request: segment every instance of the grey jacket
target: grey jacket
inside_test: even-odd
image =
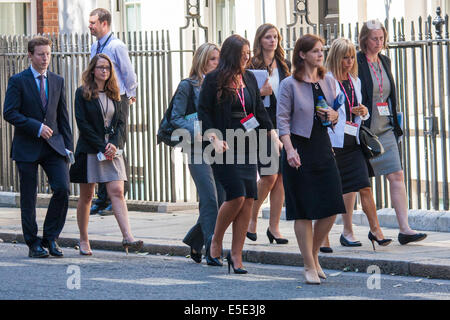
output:
[[[306,138],[310,138],[313,126],[314,114],[315,113],[313,92],[310,83],[300,82],[296,80],[292,75],[281,82],[279,91],[279,95],[277,105],[277,126],[279,130],[279,136],[289,135],[292,133]],[[328,105],[332,108],[336,95],[336,87],[334,79],[327,74],[324,79],[318,82],[325,96]]]
[[[194,101],[196,109],[198,108],[199,95],[200,91],[200,87],[197,80],[187,79],[183,79],[180,83],[174,96],[173,106],[171,118],[171,123],[177,128],[183,128],[189,131],[192,137],[194,137],[194,121],[190,121],[185,119],[186,113],[191,92],[191,86],[193,86],[194,92]]]

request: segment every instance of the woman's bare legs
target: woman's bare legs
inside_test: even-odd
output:
[[[252,207],[254,202],[254,198],[247,198],[244,202],[240,211],[233,221],[232,231],[233,230],[232,238],[231,255],[235,268],[243,268],[242,259],[242,253],[245,240],[247,230],[252,212]]]
[[[211,243],[210,250],[210,254],[212,258],[217,258],[221,256],[223,239],[224,235],[226,231],[230,225],[235,219],[240,212],[243,206],[245,201],[245,197],[240,197],[223,203],[219,210],[213,237]]]
[[[80,233],[80,249],[85,252],[89,252],[91,250],[90,247],[88,233],[88,227],[90,214],[90,210],[91,204],[94,194],[95,188],[95,183],[89,184],[80,184],[80,194],[79,199],[77,205],[77,221]]]
[[[262,205],[267,197],[269,193],[273,188],[277,180],[277,175],[273,175],[269,176],[264,176],[260,178],[257,185],[258,195],[258,199],[254,201],[254,204],[252,210],[251,218],[247,232],[252,233],[256,233],[257,227],[257,223],[258,215]]]
[[[123,236],[123,239],[129,242],[134,242],[135,240],[132,234],[129,222],[128,211],[124,196],[124,181],[113,181],[106,184],[108,194],[111,200],[112,208],[120,229]]]
[[[285,196],[284,192],[283,179],[281,174],[278,174],[276,181],[270,193],[270,212],[269,229],[272,234],[275,238],[283,238],[280,232],[279,228],[280,220],[282,209],[284,202]]]

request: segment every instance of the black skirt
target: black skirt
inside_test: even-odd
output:
[[[287,161],[287,155],[285,150],[283,150],[282,157],[282,170],[286,199],[286,214],[287,220],[317,220],[333,216],[337,214],[342,214],[346,212],[344,203],[340,176],[332,150],[331,143],[326,128],[322,126],[320,120],[314,118],[314,124],[310,139],[297,136],[291,135],[292,144],[299,154],[302,165],[298,170],[290,166]]]
[[[230,201],[240,197],[257,199],[257,175],[256,152],[255,146],[251,147],[252,142],[246,138],[244,151],[238,149],[238,139],[236,136],[232,145],[229,140],[228,143],[234,149],[223,153],[224,164],[215,163],[211,165],[215,176],[223,187],[225,191],[225,201]],[[231,121],[231,129],[244,129],[240,122],[241,118],[233,118]],[[227,153],[233,152],[232,162],[233,163],[227,163]],[[254,132],[255,136],[256,138],[256,132]],[[252,143],[255,144],[256,140]]]
[[[338,167],[340,173],[342,186],[344,194],[352,192],[357,192],[362,189],[370,187],[370,185],[368,169],[365,158],[360,145],[356,144],[352,146],[346,146],[343,148],[334,148],[335,155]]]

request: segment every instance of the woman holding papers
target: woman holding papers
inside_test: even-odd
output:
[[[129,249],[136,251],[142,248],[144,242],[135,240],[130,229],[127,206],[124,197],[124,183],[126,179],[125,164],[121,153],[125,140],[125,123],[124,114],[120,108],[120,95],[113,64],[107,55],[98,54],[91,61],[88,67],[84,72],[82,78],[82,86],[76,90],[75,101],[75,112],[76,120],[79,131],[79,137],[75,154],[75,162],[70,171],[71,182],[80,184],[80,194],[77,209],[77,219],[80,232],[80,255],[92,255],[88,237],[88,231],[89,213],[96,183],[106,183],[107,191],[112,203],[113,211],[123,236],[122,244],[127,253]]]
[[[192,178],[196,186],[197,192],[199,199],[199,217],[197,222],[188,232],[183,240],[184,243],[190,246],[190,257],[197,263],[201,263],[202,259],[202,249],[207,239],[214,233],[214,229],[219,208],[223,201],[223,190],[219,182],[215,178],[211,166],[207,163],[203,157],[203,145],[201,142],[201,132],[196,132],[196,127],[198,103],[201,85],[206,74],[216,69],[219,62],[220,49],[214,44],[206,43],[200,46],[195,52],[190,73],[189,78],[181,81],[173,97],[173,106],[171,118],[171,123],[175,128],[179,128],[188,131],[191,138],[191,143],[187,149],[189,161],[188,167]],[[195,140],[200,143],[194,144]]]
[[[212,166],[214,173],[225,190],[226,198],[219,211],[213,236],[209,240],[206,247],[206,259],[208,264],[214,266],[223,266],[221,259],[223,237],[230,224],[233,223],[232,246],[227,258],[229,270],[231,266],[236,274],[248,273],[243,267],[242,258],[242,251],[254,201],[257,197],[256,179],[257,175],[256,154],[257,145],[256,140],[256,129],[261,130],[265,129],[274,139],[278,138],[263,104],[255,77],[250,71],[246,71],[246,67],[250,58],[250,46],[247,40],[238,35],[232,35],[224,41],[221,49],[219,66],[216,70],[206,75],[202,87],[199,100],[198,113],[206,139],[210,141],[212,149],[215,153]]]
[[[267,78],[260,90],[261,96],[264,100],[264,104],[272,122],[276,127],[276,108],[279,84],[283,80],[290,75],[290,64],[285,58],[285,52],[281,44],[282,39],[279,31],[273,24],[264,24],[259,27],[256,33],[254,43],[254,56],[251,61],[249,69],[263,70],[267,71]],[[267,150],[265,159],[270,160],[268,163],[262,163],[262,159],[258,156],[258,170],[260,178],[258,182],[258,197],[253,206],[252,215],[247,233],[247,237],[253,241],[257,241],[257,219],[262,205],[270,192],[270,215],[269,226],[266,233],[271,243],[275,240],[276,244],[287,244],[288,240],[282,237],[279,228],[279,223],[284,199],[283,178],[282,180],[279,146],[272,144],[272,140],[268,137],[265,145],[263,150]]]
[[[423,240],[428,236],[423,233],[418,233],[411,229],[408,222],[408,213],[407,198],[404,180],[404,175],[401,162],[398,144],[399,139],[403,134],[397,111],[396,87],[391,70],[391,60],[380,52],[387,47],[388,35],[385,27],[378,20],[372,20],[364,23],[359,36],[360,51],[357,56],[359,74],[362,84],[362,103],[368,107],[371,117],[365,124],[373,133],[377,135],[385,150],[385,153],[371,160],[369,170],[371,176],[378,176],[385,175],[389,182],[392,205],[396,212],[399,228],[398,240],[402,245]]]
[[[282,155],[282,167],[283,181],[286,197],[286,214],[287,220],[295,220],[294,229],[304,264],[304,275],[308,284],[320,284],[320,278],[327,278],[320,265],[318,257],[320,246],[331,229],[337,214],[345,213],[340,177],[326,126],[338,122],[338,113],[328,106],[333,105],[336,97],[335,80],[326,75],[323,66],[324,55],[323,50],[324,40],[314,35],[307,34],[296,41],[292,62],[294,69],[293,75],[283,80],[280,86],[277,108],[277,124],[284,147]],[[313,228],[312,220],[316,221]]]
[[[358,69],[356,61],[356,49],[350,40],[341,38],[333,42],[328,55],[326,65],[330,76],[334,77],[336,88],[336,94],[345,96],[344,103],[338,110],[340,117],[333,130],[328,129],[329,136],[333,147],[341,178],[346,209],[346,214],[342,215],[344,227],[340,239],[341,246],[356,247],[363,245],[354,238],[352,224],[352,215],[357,192],[360,192],[363,210],[368,218],[370,229],[369,238],[383,246],[389,245],[393,240],[385,239],[379,224],[371,187],[365,158],[359,140],[359,133],[361,122],[370,118],[367,107],[361,104],[362,99],[361,92],[361,80],[357,77]]]

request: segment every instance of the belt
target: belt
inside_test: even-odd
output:
[[[232,112],[231,115],[232,118],[241,119],[245,118],[246,117],[248,116],[243,112]]]

